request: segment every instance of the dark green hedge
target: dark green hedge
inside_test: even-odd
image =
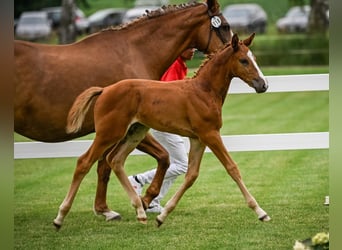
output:
[[[275,36],[264,35],[256,36],[251,47],[259,65],[266,66],[280,66],[303,65],[301,66],[310,65],[329,65],[329,40],[328,36],[311,35],[301,34],[292,34],[290,35],[273,35]],[[196,52],[194,59],[186,64],[191,68],[197,68],[201,63],[204,58],[203,54],[199,52]]]
[[[256,37],[253,44],[252,49],[257,58],[258,63],[261,65],[273,66],[292,65],[329,65],[329,38],[326,36],[311,36],[302,34],[304,35],[281,35],[273,37],[265,36]]]

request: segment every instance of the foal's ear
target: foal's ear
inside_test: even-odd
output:
[[[239,39],[237,34],[235,33],[232,38],[232,39],[231,43],[234,51],[235,53],[238,49],[239,43]]]
[[[207,0],[207,3],[208,9],[211,13],[215,13],[219,11],[220,6],[217,0]]]
[[[243,42],[247,47],[250,46],[250,45],[252,42],[255,36],[255,33],[252,33],[249,37],[244,40]]]

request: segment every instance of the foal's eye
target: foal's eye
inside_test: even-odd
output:
[[[247,66],[249,63],[247,59],[240,59],[240,63],[244,65],[245,66]]]

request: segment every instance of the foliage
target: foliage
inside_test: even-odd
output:
[[[318,233],[314,236],[310,238],[300,241],[296,241],[294,246],[293,249],[296,250],[329,250],[329,233],[327,233],[321,232],[323,233]]]
[[[254,41],[252,49],[257,58],[259,64],[264,66],[267,65],[277,66],[284,65],[329,65],[329,38],[324,35],[311,35],[309,36],[305,34],[298,34],[296,35],[268,36],[258,36]]]

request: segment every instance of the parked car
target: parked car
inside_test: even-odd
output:
[[[55,29],[59,27],[60,23],[61,13],[61,7],[49,7],[47,8],[43,8],[42,11],[46,11],[49,19],[50,19],[52,23],[52,27]]]
[[[267,14],[261,6],[257,4],[234,4],[226,6],[223,11],[223,15],[227,20],[231,27],[233,32],[252,33],[250,32],[264,33],[266,32],[267,24]]]
[[[51,35],[52,29],[51,21],[49,20],[46,12],[40,11],[27,11],[29,12],[24,12],[20,15],[19,20],[16,26],[15,33],[16,37],[20,39],[29,40],[33,41],[34,40],[42,39],[46,39]]]
[[[308,22],[310,12],[310,8],[311,9],[309,5],[304,5],[306,6],[299,6],[291,7],[288,11],[285,16],[279,19],[276,23],[276,25],[278,32],[283,33],[304,32],[307,30]]]
[[[89,22],[84,13],[81,9],[77,8],[76,7],[76,12],[75,23],[77,31],[80,34],[89,32]],[[52,24],[53,28],[58,29],[60,26],[62,7],[60,6],[56,6],[58,7],[50,7],[42,9],[42,10],[47,12],[49,18],[52,22]]]
[[[146,13],[146,10],[154,10],[159,8],[161,6],[141,6],[139,7],[135,7],[128,10],[127,11],[124,16],[123,19],[123,23],[126,23],[141,16],[145,13]]]
[[[143,6],[147,7],[145,6],[161,6],[166,5],[170,2],[167,0],[136,0],[135,3],[135,7]]]
[[[97,11],[88,17],[90,34],[91,33],[92,33],[100,30],[107,27],[111,26],[115,26],[121,24],[123,20],[123,18],[126,12],[126,9],[114,8],[109,8],[107,9],[102,9]]]

